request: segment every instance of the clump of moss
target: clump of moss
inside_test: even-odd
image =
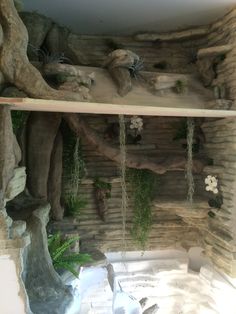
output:
[[[19,111],[15,110],[17,111],[11,111],[11,115],[13,131],[16,135],[18,132],[23,126],[26,120],[28,113],[29,112],[23,111]]]
[[[63,239],[61,234],[60,233],[56,233],[56,234],[48,236],[48,245],[49,253],[50,253],[53,265],[56,270],[66,270],[70,272],[76,277],[78,278],[79,274],[79,273],[76,266],[82,266],[88,263],[91,263],[93,260],[89,254],[82,253],[78,253],[70,252],[70,250],[74,243],[79,240],[79,237],[75,237],[68,239]]]
[[[177,94],[184,94],[187,90],[187,86],[186,82],[185,82],[181,80],[177,80],[175,84],[175,85],[174,89]]]
[[[111,198],[111,191],[112,187],[111,183],[106,182],[97,177],[94,180],[94,181],[93,185],[95,189],[99,190],[103,190],[105,192],[105,196],[107,199]]]

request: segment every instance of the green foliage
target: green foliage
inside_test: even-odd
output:
[[[188,119],[184,118],[176,125],[177,124],[172,125],[176,128],[177,128],[176,132],[173,138],[173,141],[177,141],[185,139],[187,142],[187,135],[188,129],[187,124],[187,120]],[[193,148],[193,153],[198,153],[200,148],[199,145],[201,144],[196,141],[193,145],[192,150]],[[183,148],[187,149],[187,145],[185,144],[183,144]],[[195,139],[196,137],[194,133]]]
[[[92,262],[92,258],[89,254],[79,253],[70,253],[69,250],[74,242],[78,241],[80,237],[75,237],[65,240],[63,240],[61,234],[57,233],[48,237],[48,246],[49,252],[51,256],[52,262],[55,269],[59,270],[63,269],[68,271],[72,273],[75,277],[79,277],[79,274],[75,268],[78,265],[82,266],[87,263]]]
[[[11,115],[13,131],[16,134],[23,126],[25,122],[28,112],[24,111],[13,111],[15,110],[11,111]]]
[[[174,141],[182,139],[186,139],[187,137],[187,120],[185,117],[183,120],[182,118],[177,127],[177,130],[175,136],[173,138]]]
[[[215,218],[215,216],[216,216],[214,212],[210,211],[208,211],[208,216],[211,218]]]
[[[81,196],[79,195],[75,195],[71,193],[65,197],[65,202],[66,212],[68,216],[76,217],[77,218],[80,216],[81,212],[87,205],[87,200]]]
[[[213,198],[209,199],[208,203],[210,207],[220,209],[223,204],[223,199],[222,195],[218,195]]]
[[[180,80],[177,80],[175,84],[175,92],[179,94],[182,94],[186,92],[187,86],[185,82]]]
[[[58,84],[62,84],[66,82],[67,80],[67,78],[68,76],[64,74],[59,73],[61,74],[57,74],[56,76],[56,80]]]
[[[158,181],[158,177],[152,172],[148,170],[138,169],[129,169],[127,172],[127,178],[131,185],[133,189],[134,207],[134,213],[133,224],[131,234],[134,240],[138,242],[144,250],[147,242],[149,233],[151,229],[152,223],[152,212],[151,207],[153,198],[155,195],[154,193],[156,189]]]
[[[63,136],[63,141],[64,145],[63,150],[63,167],[65,175],[66,175],[71,182],[71,186],[72,185],[79,183],[84,176],[85,174],[85,163],[83,157],[81,140],[64,124],[62,128]]]
[[[111,197],[111,190],[112,186],[111,183],[106,182],[101,180],[100,178],[96,177],[94,180],[94,181],[93,185],[95,189],[103,190],[107,192],[106,193],[105,195],[107,199]]]

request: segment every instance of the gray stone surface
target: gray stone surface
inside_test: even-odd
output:
[[[70,304],[73,298],[69,288],[64,285],[61,279],[54,269],[51,260],[48,250],[47,239],[46,226],[48,222],[48,217],[50,209],[50,205],[46,205],[38,208],[33,212],[32,216],[27,219],[27,229],[31,236],[31,244],[27,251],[26,258],[26,267],[27,271],[25,275],[25,283],[30,302],[30,305],[34,314],[64,314],[67,308]]]
[[[21,91],[17,88],[13,86],[8,86],[10,87],[5,88],[1,94],[4,97],[17,97],[21,98],[21,97],[23,98],[28,96],[22,91]]]
[[[11,200],[19,194],[24,191],[26,182],[26,176],[25,167],[18,167],[13,170],[13,176],[10,180],[7,186],[5,194],[5,200],[7,201]]]
[[[20,221],[21,220],[17,221],[13,221],[10,234],[11,238],[20,238],[25,233],[26,229],[26,222],[24,221]]]
[[[28,53],[31,60],[37,60],[37,53],[39,53],[40,52],[36,49],[40,49],[52,25],[52,20],[42,15],[35,12],[22,12],[21,11],[20,16],[24,23],[27,29],[29,37],[29,46]]]
[[[1,149],[0,154],[0,193],[1,197],[0,202],[0,208],[3,209],[4,207],[4,195],[9,181],[13,175],[13,170],[15,167],[15,159],[13,145],[13,134],[11,121],[10,110],[5,107],[1,109],[0,110],[0,145]]]

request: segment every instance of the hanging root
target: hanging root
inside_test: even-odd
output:
[[[194,187],[193,168],[193,147],[194,127],[194,122],[193,118],[187,118],[187,156],[186,175],[188,187],[187,199],[192,205],[194,192]]]
[[[121,180],[122,200],[121,204],[122,220],[122,234],[123,250],[125,253],[126,249],[126,220],[127,204],[127,200],[126,179],[126,141],[125,126],[124,115],[119,115],[120,137],[119,135],[120,141],[120,164]]]

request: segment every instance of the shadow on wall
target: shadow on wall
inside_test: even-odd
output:
[[[42,0],[34,1],[28,0],[24,0],[24,9],[27,11],[37,11],[54,19],[58,22],[69,27],[74,31],[81,34],[111,34],[115,35],[132,34],[141,30],[150,31],[166,31],[196,25],[206,24],[222,16],[228,11],[231,6],[235,5],[235,0],[200,0],[196,1],[182,0],[176,1],[170,0],[160,1],[148,0],[144,1],[140,0],[132,1],[123,0],[117,1],[102,0],[98,1],[88,0],[73,0],[67,1],[56,0],[52,1]]]
[[[201,267],[206,265],[210,263],[210,260],[204,256],[203,251],[204,251],[202,248],[198,247],[194,247],[189,249],[188,254],[189,260],[188,269],[191,271],[199,272]]]

